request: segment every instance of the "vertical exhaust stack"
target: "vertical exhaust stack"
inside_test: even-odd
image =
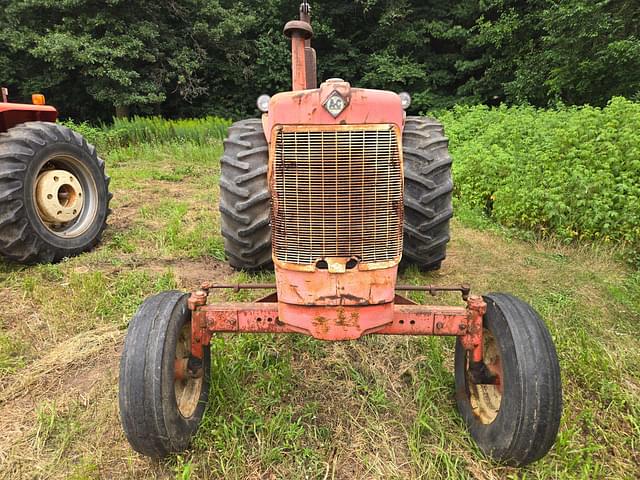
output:
[[[313,31],[310,22],[310,7],[309,3],[305,1],[300,6],[300,19],[291,21],[285,25],[284,32],[285,36],[291,39],[292,49],[292,91],[317,88],[316,59],[315,50],[310,46],[313,35]]]
[[[306,71],[307,89],[314,89],[318,87],[317,76],[317,66],[316,53],[315,49],[311,47],[311,39],[307,39],[305,42],[305,51]],[[308,2],[303,2],[300,7],[300,20],[311,24],[311,8]]]

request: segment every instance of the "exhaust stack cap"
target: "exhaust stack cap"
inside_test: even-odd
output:
[[[293,20],[288,22],[285,26],[284,30],[284,34],[287,38],[291,38],[294,34],[298,34],[302,36],[305,40],[313,38],[313,30],[310,24],[306,22],[298,20]]]

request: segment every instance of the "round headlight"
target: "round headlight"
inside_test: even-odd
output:
[[[405,110],[409,108],[411,104],[411,97],[409,93],[405,92],[402,92],[398,94],[401,100],[401,104],[403,109],[405,109]]]
[[[271,97],[268,95],[264,94],[260,96],[259,96],[257,100],[257,106],[260,111],[264,113],[268,112],[269,108],[269,105]]]

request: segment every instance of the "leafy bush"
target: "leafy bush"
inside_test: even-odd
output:
[[[86,122],[77,122],[71,119],[58,122],[62,124],[84,136],[87,141],[95,146],[99,149],[107,148],[113,141],[112,136],[108,130],[100,127],[96,127]]]
[[[438,116],[445,125],[454,159],[455,194],[458,200],[474,208],[481,208],[501,224],[535,231],[543,236],[551,234],[567,240],[579,239],[623,242],[637,247],[640,243],[640,104],[615,97],[605,108],[578,107],[544,110],[526,106],[489,108],[485,106],[459,106]]]

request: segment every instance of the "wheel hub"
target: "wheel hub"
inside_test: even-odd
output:
[[[495,339],[489,330],[485,329],[483,333],[484,346],[483,351],[484,362],[489,373],[494,376],[494,383],[490,384],[477,384],[472,381],[469,370],[467,370],[467,380],[469,388],[470,402],[473,413],[483,424],[489,424],[493,422],[497,416],[500,409],[502,398],[502,370],[500,353],[497,343]]]
[[[75,220],[80,214],[84,205],[83,190],[77,178],[70,172],[66,170],[49,170],[41,173],[38,177],[36,185],[35,198],[38,209],[43,221],[49,223],[63,224]]]

